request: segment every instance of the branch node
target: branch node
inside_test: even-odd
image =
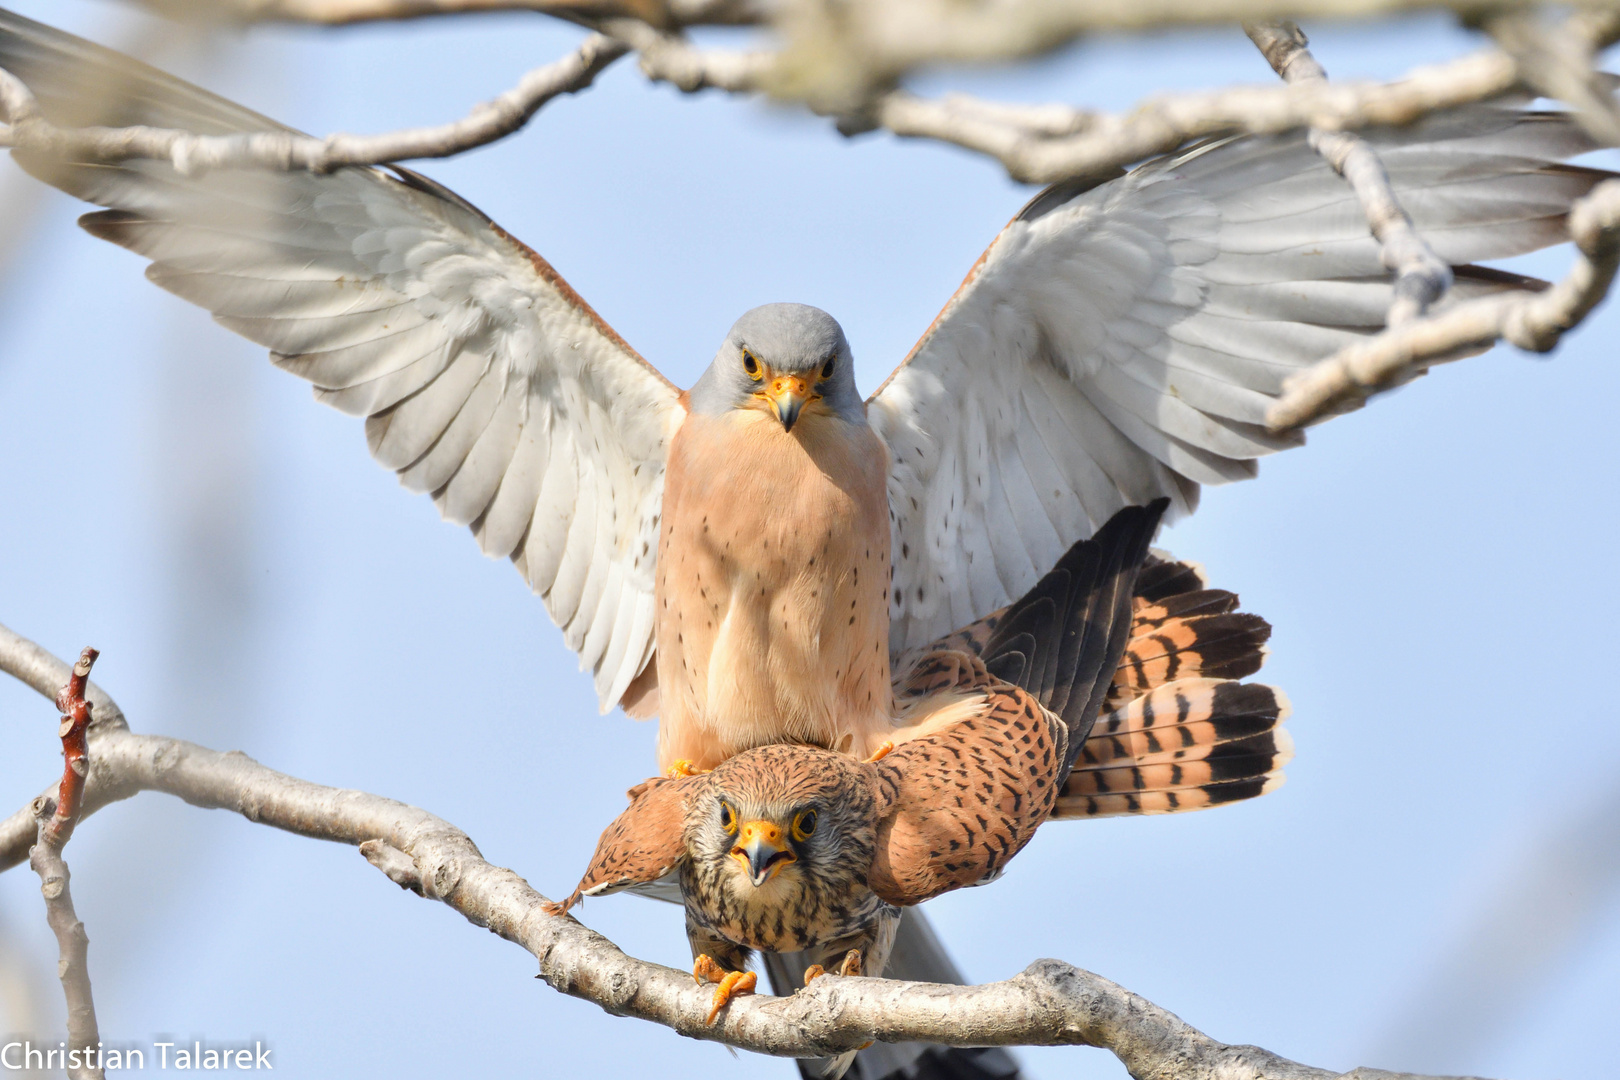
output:
[[[413,860],[402,851],[380,839],[370,839],[359,844],[359,850],[366,860],[382,872],[394,883],[421,896],[425,895],[422,878]]]

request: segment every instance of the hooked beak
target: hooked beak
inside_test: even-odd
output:
[[[761,819],[744,823],[730,854],[746,867],[751,881],[756,888],[768,881],[787,864],[796,861],[796,856],[791,849],[784,829],[778,824]]]
[[[784,375],[773,378],[765,395],[772,405],[779,420],[782,424],[785,432],[791,431],[804,406],[820,395],[812,395],[804,378],[791,375]]]

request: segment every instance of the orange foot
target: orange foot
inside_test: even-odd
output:
[[[851,949],[846,954],[838,968],[836,973],[841,976],[860,976],[862,972],[862,955],[859,949]],[[829,973],[822,965],[812,964],[806,970],[803,984],[807,987],[815,979]]]
[[[713,1026],[719,1013],[734,996],[754,992],[757,982],[757,975],[753,972],[741,972],[727,971],[705,953],[695,960],[693,972],[695,980],[700,983],[708,982],[717,984],[711,1009],[706,1019],[706,1024]]]
[[[673,779],[684,778],[705,773],[712,770],[698,770],[690,759],[678,759],[672,763],[666,773],[666,777]]]
[[[882,759],[895,749],[895,744],[891,741],[885,741],[877,747],[872,755],[865,759],[865,763],[874,763]]]

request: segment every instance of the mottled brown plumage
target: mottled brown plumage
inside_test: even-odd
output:
[[[679,874],[694,957],[708,954],[728,970],[741,971],[750,949],[811,953],[813,963],[827,964],[857,949],[867,974],[881,973],[900,907],[917,903],[949,890],[989,881],[1027,843],[1054,805],[1069,737],[1063,722],[1022,690],[993,678],[978,658],[957,651],[929,655],[914,672],[915,687],[937,697],[948,693],[969,708],[965,718],[909,740],[875,763],[807,745],[781,744],[754,748],[696,776],[651,779],[631,791],[632,804],[604,833],[588,871],[560,911],[580,900]],[[757,885],[738,846],[740,832],[756,821],[781,828],[788,857]],[[793,826],[806,813],[816,814],[815,828],[800,839]]]

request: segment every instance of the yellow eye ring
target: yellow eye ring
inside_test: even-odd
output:
[[[744,348],[742,352],[743,366],[748,375],[755,381],[760,381],[763,377],[763,371],[762,366],[757,359],[748,349]]]
[[[795,817],[792,826],[792,835],[795,840],[802,841],[807,840],[815,831],[818,821],[818,813],[812,809],[799,812]]]
[[[734,810],[727,802],[721,801],[721,827],[728,835],[737,833],[738,821]]]

